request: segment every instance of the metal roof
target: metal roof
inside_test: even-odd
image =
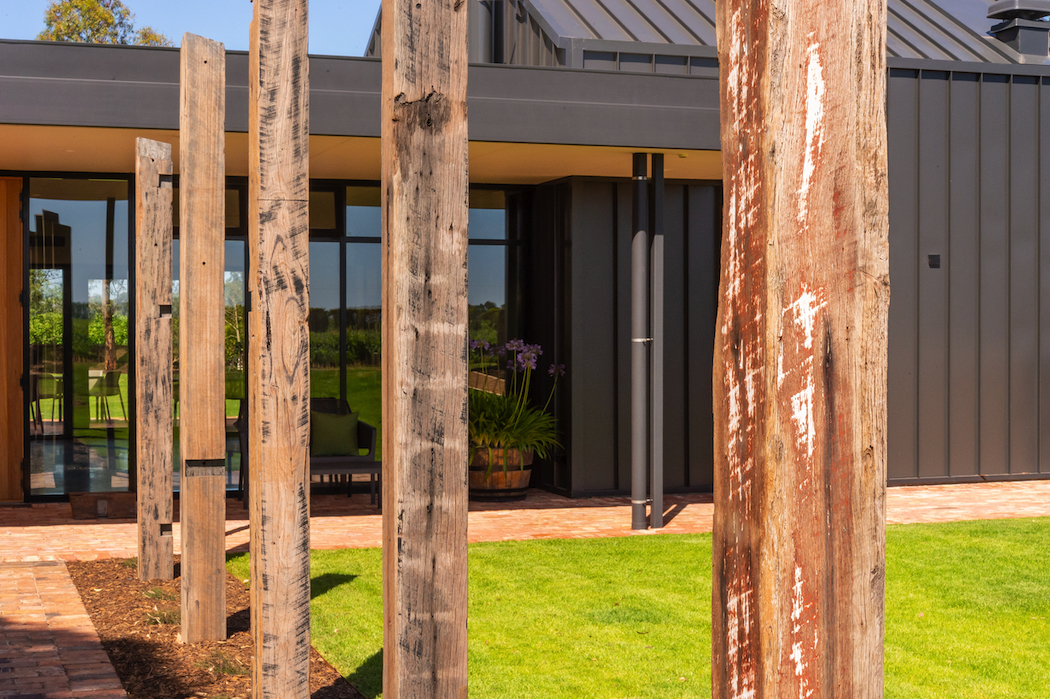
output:
[[[564,49],[594,42],[627,42],[684,47],[715,47],[715,4],[714,0],[519,0],[557,47]],[[1021,55],[989,34],[989,30],[996,21],[987,18],[989,0],[888,0],[888,19],[887,50],[890,57],[901,58],[996,63],[1047,63],[1047,58]]]

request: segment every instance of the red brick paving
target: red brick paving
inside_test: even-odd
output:
[[[64,566],[48,562],[136,556],[136,526],[133,520],[72,521],[69,504],[41,504],[30,507],[0,507],[0,697],[125,697]],[[576,538],[660,534],[652,532],[632,532],[628,498],[569,499],[534,489],[524,502],[505,504],[470,504],[468,535],[470,542],[552,538]],[[890,488],[887,497],[887,523],[943,522],[960,520],[1050,516],[1050,480]],[[312,500],[311,547],[315,549],[373,547],[381,545],[381,517],[365,496],[315,495]],[[665,533],[710,532],[714,508],[710,494],[665,496]],[[227,501],[227,550],[247,550],[249,517],[238,501]],[[176,552],[180,543],[178,523],[173,527]]]
[[[127,696],[105,652],[64,564],[59,562],[32,562],[28,563],[0,563],[0,697],[51,698],[81,697],[114,698]]]

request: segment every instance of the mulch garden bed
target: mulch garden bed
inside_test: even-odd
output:
[[[176,578],[171,581],[138,581],[134,560],[114,559],[67,563],[68,570],[92,621],[130,699],[238,699],[251,697],[251,664],[254,644],[250,634],[249,591],[242,582],[227,573],[227,639],[223,642],[179,643],[180,583],[176,556]],[[315,650],[311,648],[310,685],[312,699],[365,699]]]

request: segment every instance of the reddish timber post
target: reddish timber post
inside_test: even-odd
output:
[[[382,90],[383,310],[382,316],[383,448],[383,504],[384,696],[388,699],[458,699],[467,697],[467,215],[467,2],[438,0],[420,5],[416,0],[382,0]]]
[[[250,341],[255,349],[249,361],[249,483],[252,633],[256,650],[253,661],[253,696],[257,699],[306,699],[309,695],[310,614],[308,453],[310,378],[309,374],[308,141],[309,86],[307,48],[308,0],[255,0],[251,26],[249,78],[249,245]]]
[[[883,696],[884,539],[887,313],[889,300],[885,85],[885,0],[786,0],[775,5],[747,0],[722,0],[716,5],[721,83],[721,132],[725,192],[721,290],[714,364],[715,486],[712,693],[714,698],[846,697],[872,699]]]
[[[173,579],[172,517],[173,513],[173,401],[171,364],[172,346],[172,149],[170,144],[136,138],[136,183],[136,350],[138,574],[141,580]]]
[[[180,481],[182,640],[187,643],[226,639],[225,578],[225,488],[224,243],[225,221],[225,53],[223,44],[187,33],[181,45],[180,112],[180,354]]]

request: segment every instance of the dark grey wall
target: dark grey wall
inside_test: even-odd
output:
[[[541,338],[567,366],[569,372],[558,401],[560,423],[566,435],[562,458],[540,470],[540,482],[547,487],[576,495],[626,492],[630,483],[630,250],[632,201],[630,183],[574,178],[536,191],[524,282],[530,308],[525,336]],[[721,186],[713,184],[668,183],[665,195],[665,335],[665,486],[667,490],[710,490],[712,482],[712,447],[711,376],[721,222]]]
[[[895,68],[890,71],[888,100],[891,287],[889,362],[889,481],[958,480],[1050,473],[1050,207],[1039,204],[1050,201],[1050,77]],[[931,268],[929,255],[940,255],[940,269]]]

